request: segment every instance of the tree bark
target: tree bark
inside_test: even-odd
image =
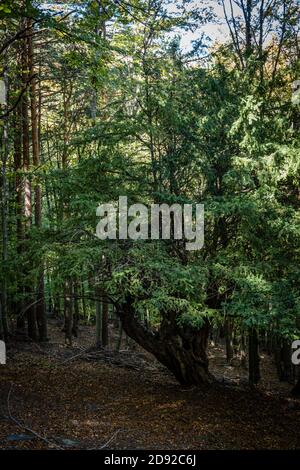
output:
[[[21,106],[19,105],[14,111],[14,159],[15,181],[15,186],[16,220],[16,231],[17,246],[16,248],[17,254],[21,259],[23,248],[24,238],[23,219],[22,177],[21,175],[22,167],[22,123]],[[17,316],[17,331],[24,333],[25,331],[25,319],[22,313],[24,307],[22,299],[15,302],[16,307],[15,308]],[[18,274],[16,283],[18,292],[22,292],[24,287],[21,283]]]
[[[80,316],[79,311],[78,292],[78,282],[76,279],[74,282],[74,303],[73,301],[74,309],[73,324],[72,329],[72,333],[75,338],[79,337],[78,336],[79,316]]]
[[[249,337],[248,335],[249,341],[249,347],[248,351],[249,357],[248,356],[249,364],[249,383],[252,384],[256,384],[259,382],[260,378],[260,368],[259,363],[260,365],[259,349],[258,336],[257,332],[255,328],[251,328],[249,331]]]
[[[29,135],[29,124],[28,107],[29,109],[28,94],[26,90],[22,98],[22,134],[23,156],[23,169],[25,173],[24,188],[24,207],[25,229],[25,237],[28,238],[28,234],[32,221],[31,189],[31,183],[28,175],[30,168],[30,158]],[[28,278],[25,285],[26,301],[29,304],[27,308],[28,335],[32,340],[36,341],[38,337],[36,319],[36,313],[30,292],[31,292],[31,284]],[[28,82],[28,38],[25,37],[23,44],[22,55],[22,82],[24,88]],[[26,26],[28,28],[28,20],[24,19]]]
[[[39,123],[37,109],[37,93],[36,78],[32,78],[31,82],[30,91],[31,126],[32,144],[32,158],[34,167],[37,168],[40,164],[39,126]],[[38,276],[37,289],[37,294],[36,315],[40,341],[47,341],[47,323],[44,294],[44,270],[43,263],[42,261]],[[42,224],[42,197],[40,183],[36,182],[34,194],[35,196],[35,223],[36,227],[40,228]],[[30,18],[29,23],[28,54],[28,64],[30,77],[35,77],[34,56],[33,31],[32,22]]]
[[[102,305],[100,300],[101,296],[101,291],[100,287],[96,285],[95,288],[96,308],[96,347],[99,348],[102,346]]]
[[[283,340],[281,355],[282,359],[282,372],[281,379],[282,381],[286,381],[292,383],[293,375],[291,358],[292,354],[291,346],[289,341],[285,340]]]
[[[209,332],[208,324],[205,324],[202,328],[196,329],[186,326],[182,327],[178,325],[176,313],[170,312],[164,316],[159,331],[155,332],[145,328],[138,320],[134,314],[131,300],[129,300],[117,309],[117,313],[120,317],[123,328],[126,334],[137,342],[141,346],[156,357],[158,361],[167,367],[181,384],[190,385],[194,385],[207,384],[212,382],[213,378],[208,369],[208,359],[206,354]]]
[[[233,338],[232,323],[230,319],[228,317],[225,321],[225,333],[226,353],[226,358],[227,362],[230,362],[233,358],[234,354],[233,345]]]
[[[109,318],[109,305],[105,296],[102,303],[102,343],[103,347],[108,347],[109,343],[109,332],[108,328]]]
[[[3,127],[2,164],[2,260],[5,271],[8,260],[8,187],[6,170],[7,172],[7,163],[9,155],[9,148],[8,129],[9,121],[7,115],[4,119]],[[0,334],[2,339],[6,340],[8,335],[7,308],[7,282],[5,274],[3,277],[1,289],[1,302],[0,325]],[[5,107],[8,108],[8,73],[6,59],[6,55],[5,53],[3,66],[4,68],[4,80],[6,99],[6,103]]]
[[[72,283],[70,279],[69,279],[65,281],[64,289],[65,287],[64,300],[64,307],[65,325],[64,330],[65,328],[65,342],[67,346],[71,347],[72,345],[72,335],[73,317],[73,313],[72,290]]]

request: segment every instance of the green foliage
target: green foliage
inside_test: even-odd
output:
[[[222,321],[225,312],[243,327],[273,328],[284,337],[296,337],[299,327],[299,176],[299,136],[297,132],[298,107],[291,102],[289,77],[294,77],[297,65],[282,58],[274,78],[268,71],[272,64],[272,56],[258,59],[254,51],[242,71],[235,66],[237,59],[231,44],[213,48],[205,68],[198,60],[208,47],[199,43],[192,52],[184,53],[180,48],[178,37],[168,33],[191,29],[211,18],[210,9],[187,9],[187,2],[178,2],[178,14],[169,13],[166,2],[134,0],[127,2],[102,2],[101,12],[98,2],[85,2],[71,16],[66,4],[65,18],[37,7],[32,10],[42,26],[49,28],[47,52],[42,51],[43,94],[51,96],[42,102],[41,131],[42,166],[31,171],[32,183],[41,182],[43,195],[43,227],[28,229],[25,252],[20,255],[14,228],[16,224],[14,200],[10,201],[10,257],[0,276],[9,280],[9,295],[16,300],[20,297],[19,286],[26,279],[32,282],[37,278],[42,260],[54,294],[61,290],[65,279],[72,278],[93,284],[96,277],[116,304],[124,302],[129,295],[133,298],[136,313],[141,316],[148,312],[151,324],[155,329],[167,312],[175,312],[179,324],[200,327],[206,317],[212,324]],[[100,242],[95,236],[96,208],[99,203],[114,201],[126,193],[130,202],[192,202],[205,204],[205,247],[200,252],[188,253],[176,241],[142,242]],[[9,2],[2,2],[0,9],[1,20],[12,12]],[[11,150],[10,165],[12,184],[15,176]],[[25,275],[17,272],[20,264],[25,266]],[[261,76],[262,59],[268,65]]]

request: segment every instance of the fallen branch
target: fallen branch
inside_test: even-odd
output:
[[[79,353],[68,358],[63,361],[58,365],[60,365],[64,364],[72,360],[85,354],[91,350],[91,346],[89,346],[89,347],[85,349]]]

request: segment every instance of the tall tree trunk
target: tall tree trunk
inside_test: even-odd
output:
[[[14,166],[15,172],[16,216],[16,224],[17,254],[20,260],[23,250],[24,238],[23,217],[22,178],[21,174],[22,168],[22,124],[21,107],[20,105],[15,109],[14,116]],[[25,332],[25,319],[23,314],[24,304],[22,300],[17,300],[16,303],[17,325],[17,330],[21,332]],[[24,291],[24,287],[21,282],[17,274],[17,292],[21,292]]]
[[[245,336],[243,331],[242,330],[241,335],[239,347],[239,353],[241,366],[244,368],[247,368],[247,358],[246,349],[247,351]]]
[[[35,76],[34,55],[33,33],[32,20],[29,20],[30,34],[28,41],[28,62],[29,72],[31,80],[30,91],[31,126],[32,146],[32,163],[36,169],[40,164],[39,124],[39,115],[37,107],[38,106],[37,91],[37,80]],[[47,323],[45,303],[45,295],[44,268],[42,264],[38,276],[37,293],[36,315],[40,341],[47,341]],[[39,183],[36,183],[34,192],[35,206],[35,224],[37,228],[41,228],[42,224],[42,200],[41,187]]]
[[[233,333],[232,322],[230,318],[226,318],[225,323],[225,333],[226,353],[226,358],[227,362],[230,362],[233,358],[234,353],[233,348]]]
[[[61,309],[61,299],[59,294],[57,293],[55,293],[53,299],[53,314],[56,318],[60,317]]]
[[[259,351],[258,334],[255,328],[250,328],[248,338],[249,339],[248,352],[249,358],[248,356],[249,364],[249,384],[257,384],[260,379],[260,362]]]
[[[4,270],[5,271],[8,260],[8,188],[6,170],[9,153],[9,140],[8,131],[9,119],[7,115],[3,121],[2,157],[2,258]],[[8,333],[7,310],[7,282],[5,274],[2,280],[2,284],[1,288],[2,292],[1,299],[0,328],[0,337],[6,340]],[[3,66],[4,70],[4,75],[3,73],[5,92],[5,109],[8,110],[8,73],[6,59],[6,55],[5,53]]]
[[[95,288],[96,308],[96,347],[99,348],[102,346],[102,304],[100,298],[101,300],[101,290],[100,288],[96,283]]]
[[[108,327],[109,321],[109,305],[106,298],[105,296],[102,302],[102,343],[103,347],[108,347],[109,343],[109,331]]]
[[[293,370],[291,361],[291,357],[292,353],[291,349],[290,342],[277,336],[276,339],[274,356],[278,377],[280,381],[286,381],[292,383],[293,381]]]
[[[79,311],[78,292],[78,282],[76,279],[73,284],[74,300],[73,299],[74,310],[73,321],[72,332],[73,336],[77,338],[78,336],[78,332],[79,318],[80,316]]]
[[[66,345],[71,347],[72,345],[72,338],[73,316],[73,312],[72,289],[72,283],[70,279],[65,280],[64,289],[65,289],[64,296],[64,306],[65,328],[65,341]]]
[[[86,315],[87,311],[86,306],[85,289],[84,285],[84,281],[82,278],[81,286],[81,290],[82,304],[82,308],[83,318],[86,319]]]
[[[252,29],[251,24],[252,20],[253,0],[247,0],[246,5],[246,9],[243,5],[244,14],[245,18],[245,26],[246,54],[246,58],[247,58],[251,55],[252,49]]]
[[[40,164],[39,126],[39,113],[37,111],[37,81],[35,76],[34,55],[33,33],[32,22],[30,18],[29,23],[28,54],[28,67],[31,80],[30,93],[31,124],[32,146],[32,158],[34,167],[37,168]],[[43,262],[41,265],[38,276],[37,289],[37,299],[36,308],[35,308],[40,341],[47,341],[47,323],[44,294],[44,271]],[[34,195],[35,193],[35,223],[36,227],[40,228],[42,224],[42,201],[41,188],[40,183],[36,181]]]
[[[292,364],[291,360],[292,352],[290,342],[284,339],[282,345],[281,353],[282,363],[282,372],[281,379],[282,381],[286,381],[292,383],[293,373],[292,368]]]
[[[27,89],[22,97],[22,133],[23,155],[23,169],[25,173],[24,184],[24,207],[25,229],[25,236],[28,241],[28,232],[31,226],[32,220],[31,189],[31,183],[29,179],[30,161],[29,130],[29,121],[28,110],[29,106]],[[27,276],[25,289],[27,308],[26,306],[28,326],[28,337],[35,341],[38,339],[36,319],[35,304],[32,298],[31,291],[31,284],[28,278],[28,273],[26,273]],[[23,39],[22,60],[22,84],[25,89],[28,87],[28,38]],[[27,18],[24,21],[26,29],[29,25]]]

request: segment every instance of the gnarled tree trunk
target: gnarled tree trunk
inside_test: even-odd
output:
[[[177,322],[177,314],[173,311],[165,315],[159,330],[155,333],[143,326],[135,316],[132,302],[129,300],[116,310],[120,317],[124,331],[141,346],[152,354],[175,375],[176,379],[182,384],[191,385],[197,385],[210,383],[214,380],[208,369],[207,346],[209,331],[208,323],[201,328],[197,329],[186,326],[179,326]]]

